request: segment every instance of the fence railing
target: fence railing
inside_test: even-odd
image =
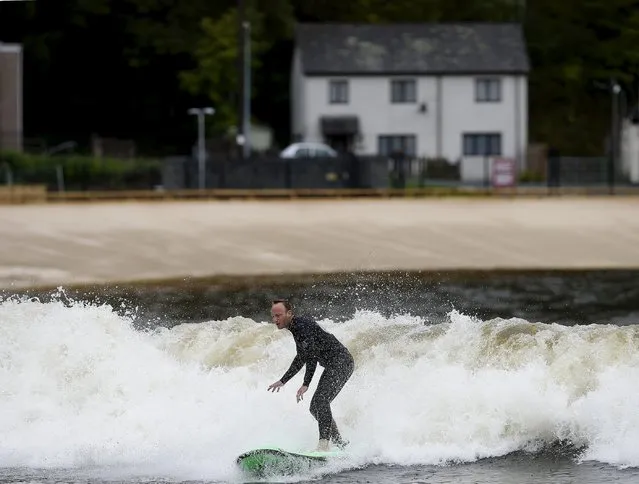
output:
[[[264,157],[244,161],[215,156],[206,158],[205,188],[415,188],[434,186],[469,185],[489,187],[495,185],[494,158],[464,159],[457,163],[451,163],[442,159],[406,157],[400,158],[369,156],[330,158],[282,159],[275,157]],[[556,157],[547,159],[546,174],[515,170],[513,185],[582,186],[595,186],[615,184],[627,184],[627,177],[617,168],[613,168],[608,157]],[[163,167],[163,187],[168,188],[197,188],[199,181],[198,161],[190,157],[176,157],[165,160]]]
[[[496,185],[495,174],[486,160],[463,160],[456,164],[445,160],[408,157],[394,158],[378,156],[347,156],[332,158],[283,159],[276,156],[269,157],[263,156],[244,160],[221,156],[210,156],[205,160],[203,189],[255,190],[312,189],[416,189],[432,187],[471,186],[490,187]],[[39,184],[54,192],[100,190],[184,190],[200,188],[200,172],[199,160],[191,156],[166,158],[161,160],[112,159],[72,156],[41,156],[0,154],[0,186]],[[526,172],[514,173],[513,186],[577,187],[582,186],[596,187],[628,185],[627,178],[604,157],[597,158],[549,157],[545,178]]]
[[[547,167],[547,180],[548,186],[586,186],[620,184],[627,184],[627,176],[613,163],[609,157],[549,157]]]
[[[415,188],[424,187],[437,182],[457,183],[461,180],[459,167],[440,160],[417,158],[404,158],[400,159],[377,156],[345,156],[330,158],[304,158],[286,159],[275,157],[264,157],[245,160],[222,157],[209,157],[206,162],[204,188],[257,189],[279,189],[302,188],[331,189],[336,188]],[[165,160],[163,167],[163,188],[170,189],[197,188],[199,184],[199,167],[198,160],[188,157],[173,157]]]

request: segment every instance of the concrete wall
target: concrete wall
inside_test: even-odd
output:
[[[542,199],[463,200],[459,199],[276,201],[203,201],[148,203],[137,202],[76,204],[23,205],[3,208],[2,221],[8,228],[0,239],[0,286],[10,289],[30,285],[62,285],[82,283],[230,275],[338,272],[369,270],[417,270],[442,271],[460,269],[480,270],[511,269],[639,269],[639,216],[639,199],[626,197],[598,198],[553,197]]]

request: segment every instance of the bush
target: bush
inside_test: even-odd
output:
[[[523,171],[519,176],[519,181],[522,182],[543,182],[544,178],[542,174],[534,171]]]
[[[58,190],[58,165],[62,169],[65,190],[103,190],[150,189],[161,183],[162,162],[158,160],[146,159],[120,159],[73,155],[69,156],[58,156],[38,155],[14,152],[0,152],[0,180],[5,181],[8,166],[12,173],[14,184],[46,184],[49,190]]]

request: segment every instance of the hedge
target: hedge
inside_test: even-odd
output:
[[[100,158],[88,156],[70,155],[61,155],[51,156],[6,151],[0,153],[0,184],[6,184],[10,175],[14,184],[46,184],[49,190],[58,190],[58,165],[62,170],[65,190],[106,190],[129,189],[152,189],[161,183],[162,177],[162,161],[152,159],[130,159]]]

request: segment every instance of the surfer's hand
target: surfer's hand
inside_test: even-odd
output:
[[[307,391],[308,387],[303,385],[298,390],[296,395],[297,401],[298,402],[300,402],[303,398],[303,394]]]
[[[280,381],[278,379],[278,381],[272,384],[268,387],[267,391],[269,390],[273,392],[277,391],[278,393],[280,389],[284,384]]]

